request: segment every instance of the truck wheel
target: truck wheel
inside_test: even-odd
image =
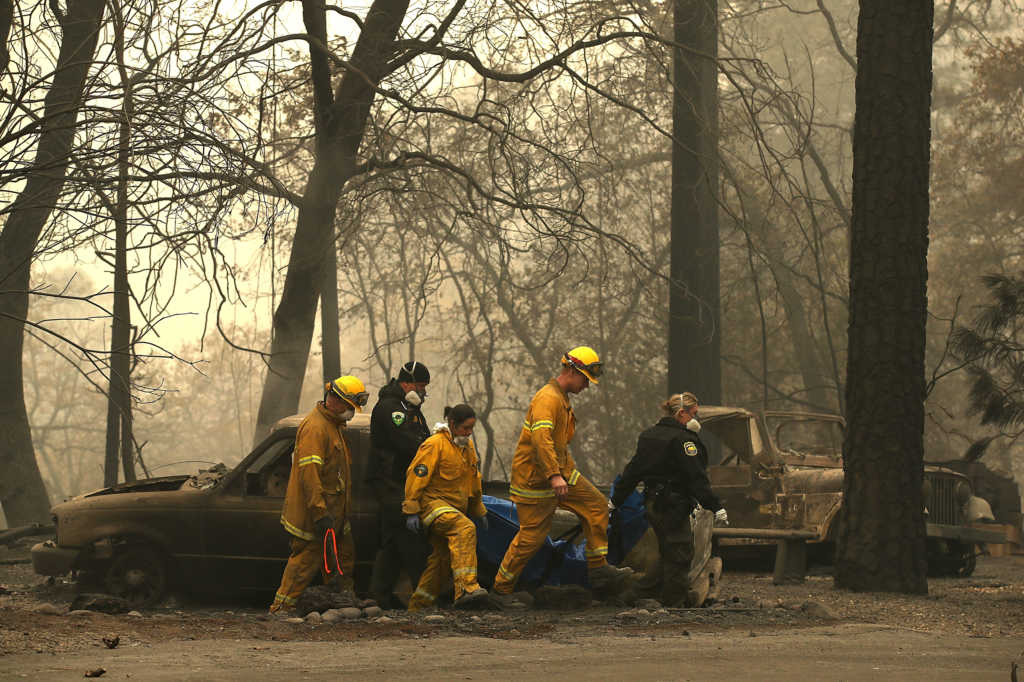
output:
[[[973,574],[976,567],[976,555],[974,554],[972,545],[966,545],[955,568],[955,575],[958,577],[968,577]]]
[[[972,544],[928,538],[928,560],[930,577],[969,577],[974,571],[976,567],[976,555]]]
[[[167,569],[164,560],[156,550],[143,546],[134,546],[127,549],[115,556],[106,573],[104,582],[108,592],[129,602],[134,607],[147,607],[157,603],[165,595],[167,580]]]

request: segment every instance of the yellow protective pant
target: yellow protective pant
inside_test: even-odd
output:
[[[493,591],[504,594],[512,592],[520,574],[530,560],[543,544],[549,533],[556,508],[561,507],[574,512],[580,519],[587,548],[585,552],[589,570],[607,564],[608,545],[607,540],[608,514],[607,500],[588,480],[581,476],[574,485],[569,486],[567,498],[559,502],[556,498],[545,498],[529,503],[517,500],[516,505],[520,528],[505,554],[493,586]]]
[[[284,608],[290,609],[294,607],[298,598],[319,571],[325,580],[336,575],[336,566],[330,565],[331,572],[329,576],[324,573],[323,540],[307,541],[293,536],[291,543],[291,553],[283,573],[280,586],[269,609],[272,614]],[[336,530],[337,535],[338,553],[344,574],[340,582],[340,588],[351,591],[355,587],[352,579],[355,558],[354,545],[350,525],[345,521],[344,531]]]
[[[433,548],[415,591],[407,605],[410,612],[433,606],[450,572],[454,581],[454,599],[480,588],[477,579],[476,529],[474,523],[464,514],[457,512],[447,512],[437,517],[429,527],[428,536]]]

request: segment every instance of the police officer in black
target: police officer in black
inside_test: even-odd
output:
[[[660,556],[658,565],[637,582],[641,592],[658,598],[666,607],[685,604],[691,563],[694,555],[693,534],[689,516],[698,503],[704,508],[715,513],[715,525],[728,525],[728,516],[719,499],[712,491],[706,470],[708,459],[706,447],[699,438],[698,405],[696,396],[687,392],[672,396],[660,406],[665,415],[656,425],[640,433],[636,453],[625,469],[615,487],[611,502],[614,507],[620,506],[642,480],[645,485],[646,516],[657,537]]]
[[[403,568],[415,587],[425,566],[431,548],[425,536],[412,532],[406,528],[404,515],[401,510],[407,470],[421,443],[431,434],[420,408],[425,398],[430,376],[427,366],[412,360],[401,367],[397,377],[380,389],[378,401],[372,410],[370,432],[371,445],[366,481],[376,495],[379,502],[380,545],[375,560],[370,586],[371,596],[384,608],[405,607],[395,600],[392,591]]]

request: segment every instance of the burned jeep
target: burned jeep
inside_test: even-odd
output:
[[[702,405],[700,411],[702,425],[701,438],[722,455],[719,463],[708,468],[712,485],[728,510],[732,527],[714,531],[721,546],[779,543],[778,559],[789,559],[798,564],[806,560],[802,553],[809,550],[818,559],[831,560],[843,487],[842,449],[844,422],[838,415],[775,411],[757,414],[741,408]],[[998,541],[997,534],[967,525],[983,519],[986,503],[974,495],[968,478],[948,468],[926,464],[924,490],[930,574],[969,576],[975,568],[977,544]],[[783,548],[797,557],[783,557]],[[778,564],[775,576],[780,579]]]

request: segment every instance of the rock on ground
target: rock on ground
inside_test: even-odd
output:
[[[800,610],[810,617],[825,620],[836,620],[835,614],[826,606],[818,602],[809,600],[804,602],[800,607]]]
[[[300,615],[304,616],[314,611],[322,613],[331,609],[338,609],[357,606],[359,599],[350,591],[340,592],[330,587],[324,586],[314,586],[306,589],[296,601],[295,612]]]
[[[133,609],[129,602],[121,598],[104,594],[83,593],[75,597],[70,606],[70,610],[84,610],[97,611],[110,614],[120,614],[127,613]]]
[[[562,586],[543,586],[534,591],[534,607],[541,609],[566,610],[578,610],[590,607],[592,600],[592,595],[590,591],[580,585],[566,585]]]
[[[42,603],[32,608],[32,611],[42,614],[55,615],[62,615],[66,612],[62,608],[50,603]]]

